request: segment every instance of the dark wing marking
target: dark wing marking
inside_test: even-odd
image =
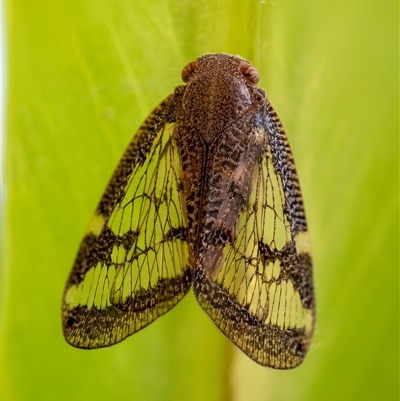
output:
[[[315,309],[311,268],[311,257],[302,199],[292,155],[284,130],[271,106],[268,102],[257,116],[251,132],[246,135],[246,140],[239,141],[240,156],[235,158],[235,162],[213,183],[219,188],[220,200],[215,197],[216,190],[212,192],[212,206],[206,214],[206,227],[203,233],[199,265],[194,274],[194,292],[200,304],[224,334],[251,358],[260,364],[279,369],[287,369],[295,367],[301,363],[308,349],[314,327]],[[232,142],[228,148],[236,149]],[[214,164],[218,166],[218,156]],[[217,170],[212,176],[218,176]]]
[[[134,137],[119,164],[101,200],[82,243],[76,260],[65,289],[63,304],[63,326],[65,338],[71,345],[82,348],[98,348],[112,345],[143,328],[177,304],[189,290],[191,283],[191,275],[189,267],[189,251],[187,235],[187,221],[182,190],[180,185],[181,159],[172,124],[176,119],[171,95],[148,117]]]

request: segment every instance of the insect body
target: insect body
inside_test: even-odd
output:
[[[128,147],[110,181],[88,228],[66,286],[63,302],[63,327],[66,340],[73,346],[92,349],[113,345],[143,328],[177,304],[192,287],[200,305],[224,334],[253,360],[263,365],[281,369],[293,368],[301,363],[308,349],[314,328],[315,310],[310,249],[301,193],[290,147],[279,119],[262,89],[257,88],[258,72],[249,62],[239,57],[222,54],[206,54],[184,68],[182,78],[186,85],[180,86],[156,108],[144,122]]]

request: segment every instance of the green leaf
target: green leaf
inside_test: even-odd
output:
[[[397,2],[368,0],[324,2],[314,0],[172,1],[81,0],[77,1],[9,0],[6,8],[7,50],[6,151],[6,209],[2,288],[3,358],[3,394],[7,400],[249,400],[398,400],[398,362],[398,73]],[[262,77],[260,86],[265,88],[287,129],[299,171],[313,245],[318,318],[313,345],[303,365],[292,371],[275,371],[258,366],[228,342],[196,304],[192,293],[167,315],[118,346],[96,351],[75,350],[66,344],[61,333],[61,295],[86,225],[112,172],[135,131],[154,106],[180,85],[180,73],[185,64],[208,51],[239,54],[255,63]]]

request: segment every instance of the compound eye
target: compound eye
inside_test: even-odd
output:
[[[240,66],[240,71],[241,73],[249,84],[255,86],[259,81],[259,75],[258,71],[252,64],[247,61],[243,61]]]
[[[193,61],[185,66],[182,71],[181,76],[182,79],[184,83],[188,82],[191,76],[196,69],[197,65],[197,61]]]

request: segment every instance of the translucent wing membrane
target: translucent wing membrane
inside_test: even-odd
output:
[[[235,188],[228,192],[212,225],[203,237],[204,248],[202,252],[203,265],[195,271],[194,290],[199,302],[223,333],[250,357],[260,364],[280,369],[292,368],[301,363],[307,351],[314,325],[314,303],[311,270],[311,258],[309,251],[307,231],[299,231],[297,227],[306,228],[305,221],[303,225],[298,225],[295,220],[294,203],[302,210],[302,200],[299,193],[293,193],[292,188],[298,188],[297,177],[285,133],[271,107],[266,124],[260,128],[254,128],[249,136],[248,143],[242,152],[240,161],[225,180],[227,188]],[[289,162],[283,168],[278,158],[284,149]],[[237,210],[235,224],[229,224],[231,210]]]
[[[128,148],[116,170],[106,190],[82,242],[80,250],[65,290],[63,306],[63,320],[64,334],[69,344],[83,348],[95,348],[113,345],[141,329],[173,307],[189,290],[191,283],[189,267],[189,250],[187,236],[187,222],[180,179],[181,171],[180,155],[174,132],[170,123],[173,118],[170,99],[166,99],[146,120]]]

